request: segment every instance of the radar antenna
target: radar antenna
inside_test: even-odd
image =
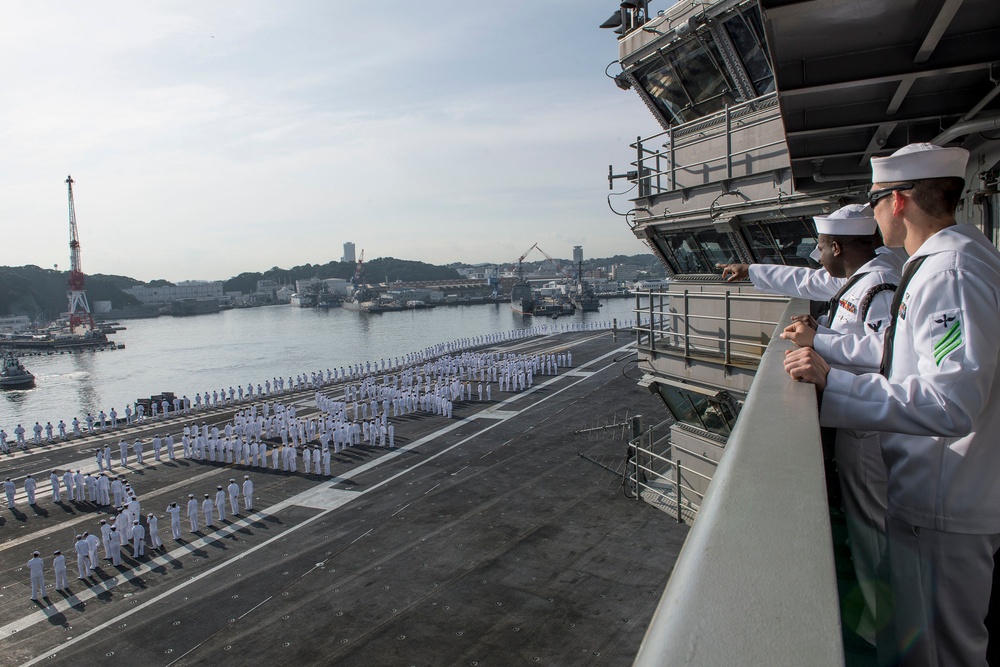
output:
[[[67,176],[66,182],[68,186],[69,218],[71,265],[69,276],[69,291],[67,292],[69,305],[69,316],[70,332],[74,331],[76,327],[88,323],[92,331],[96,329],[84,288],[84,277],[80,257],[80,244],[78,234],[72,186],[74,182],[71,176]]]

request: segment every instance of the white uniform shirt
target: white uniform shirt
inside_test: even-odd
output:
[[[819,327],[812,346],[830,364],[855,373],[877,372],[881,360],[883,336],[891,318],[890,309],[894,291],[886,290],[875,293],[866,312],[864,302],[868,293],[881,284],[899,285],[904,256],[894,253],[881,253],[857,270],[855,275],[863,273],[862,277],[842,295],[833,321],[826,327]]]
[[[928,256],[906,288],[895,329],[893,365],[888,379],[876,374],[856,376],[833,368],[829,373],[821,410],[821,425],[882,431],[882,450],[889,474],[889,515],[911,524],[947,532],[982,534],[1000,533],[1000,423],[1000,374],[995,373],[1000,353],[1000,253],[979,230],[969,225],[955,225],[933,235],[913,256]]]

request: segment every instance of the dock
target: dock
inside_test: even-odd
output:
[[[420,412],[390,419],[396,428],[395,448],[356,446],[334,455],[333,477],[182,459],[179,433],[186,423],[224,424],[248,402],[136,425],[0,457],[0,475],[18,482],[17,508],[0,510],[0,665],[64,664],[113,660],[115,664],[428,665],[624,665],[632,662],[688,530],[654,506],[624,496],[619,478],[586,460],[626,455],[623,440],[576,433],[626,415],[662,411],[655,398],[636,387],[637,370],[627,334],[613,340],[611,332],[577,332],[513,341],[497,347],[506,351],[528,353],[572,350],[574,367],[535,377],[534,386],[520,393],[493,392],[492,400],[455,402],[452,419]],[[140,496],[142,514],[156,513],[164,546],[134,560],[124,546],[122,567],[105,561],[87,581],[78,581],[72,537],[83,529],[95,532],[108,511],[88,503],[51,502],[48,478],[51,469],[95,472],[94,449],[111,441],[115,474],[124,473]],[[182,511],[182,539],[173,540],[164,508],[173,501],[184,507],[189,492],[199,498],[249,474],[255,485],[253,508],[193,534]],[[174,433],[177,460],[155,462],[147,445],[144,465],[117,466],[117,441]],[[32,603],[26,562],[37,548],[45,561],[47,600]],[[66,554],[71,594],[53,591],[52,551]],[[278,398],[296,405],[300,417],[316,409],[313,389]],[[38,481],[38,504],[28,507],[22,485],[27,472]],[[330,385],[321,390],[333,396],[343,389]]]

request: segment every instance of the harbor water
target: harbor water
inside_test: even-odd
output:
[[[507,304],[455,306],[372,315],[337,309],[303,309],[281,306],[230,310],[208,315],[121,321],[127,329],[112,336],[113,341],[125,344],[125,349],[25,357],[24,364],[36,377],[36,387],[23,390],[0,390],[0,426],[13,438],[13,430],[19,422],[28,430],[37,421],[42,424],[80,418],[114,408],[123,419],[125,405],[166,391],[193,399],[194,394],[263,383],[277,376],[288,377],[401,356],[442,342],[547,324],[552,329],[577,323],[632,319],[633,299],[612,299],[603,301],[601,311],[551,319],[516,316]]]

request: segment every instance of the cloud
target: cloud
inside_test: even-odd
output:
[[[11,239],[0,252],[0,264],[68,264],[64,175],[73,173],[85,271],[149,278],[224,278],[242,272],[339,258],[343,241],[354,240],[370,257],[386,255],[432,262],[510,261],[537,240],[553,255],[569,257],[572,245],[586,243],[589,256],[644,250],[605,203],[607,164],[625,165],[631,158],[628,142],[657,129],[633,93],[620,92],[602,74],[616,54],[613,36],[594,27],[609,13],[603,2],[553,2],[540,12],[537,3],[515,2],[489,7],[387,2],[376,16],[370,5],[315,2],[134,3],[99,1],[78,6],[41,2],[0,6],[0,73],[10,84],[0,95],[0,137],[7,159],[0,163],[0,218]]]

